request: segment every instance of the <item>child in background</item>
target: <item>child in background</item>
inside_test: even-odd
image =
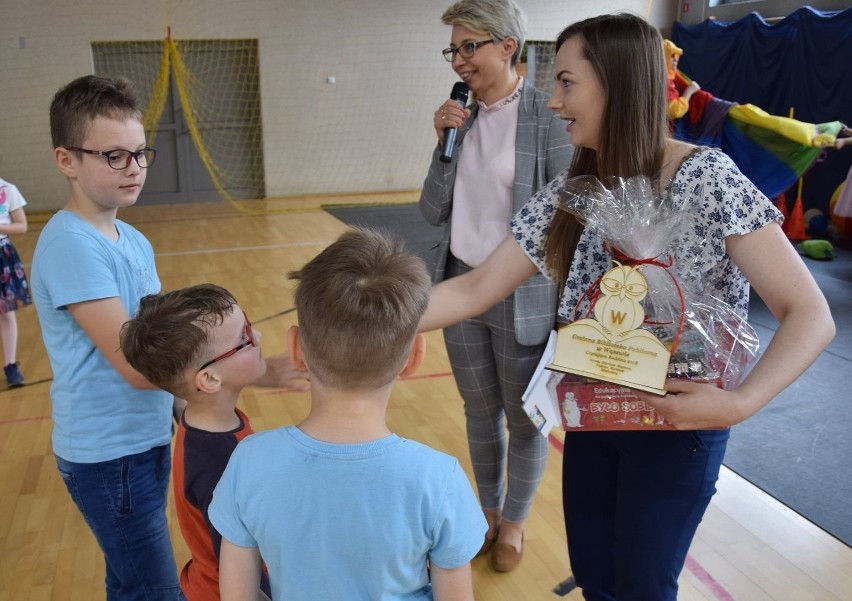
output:
[[[25,382],[16,358],[18,333],[16,310],[32,303],[28,282],[21,261],[15,248],[10,240],[9,235],[26,233],[28,225],[26,216],[23,208],[26,201],[16,186],[0,178],[0,341],[2,345],[4,357],[4,373],[8,387],[13,388],[23,386]]]
[[[221,532],[220,583],[223,601],[255,599],[262,558],[268,565],[274,598],[294,601],[382,599],[473,600],[470,561],[481,547],[487,524],[466,475],[455,458],[391,433],[386,424],[386,410],[395,379],[415,372],[425,352],[425,339],[415,331],[429,299],[430,279],[421,260],[403,252],[400,245],[366,230],[347,232],[290,278],[300,280],[295,295],[299,324],[288,331],[288,349],[294,363],[310,372],[311,412],[301,424],[253,435],[238,445],[216,489],[209,510],[211,523]]]
[[[187,401],[186,407],[179,419],[173,461],[173,477],[176,511],[181,530],[192,556],[180,574],[181,588],[189,601],[219,600],[218,560],[221,536],[210,523],[207,512],[214,489],[237,443],[253,432],[247,416],[235,407],[241,390],[264,374],[267,368],[259,346],[260,334],[254,330],[244,312],[227,290],[212,284],[203,284],[161,294],[143,297],[136,317],[124,325],[121,335],[121,349],[131,366],[153,383]],[[263,572],[254,588],[270,595],[268,577]],[[306,373],[293,370],[293,388],[304,390],[295,380],[306,377]]]

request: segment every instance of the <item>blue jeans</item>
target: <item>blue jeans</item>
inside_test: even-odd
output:
[[[693,537],[713,494],[729,435],[729,429],[700,431],[656,431],[568,432],[565,437],[563,465],[563,504],[572,570],[586,601],[676,601],[678,587],[677,582]]]
[[[171,465],[170,445],[164,445],[145,452],[99,463],[73,463],[56,456],[57,466],[71,496],[97,540],[106,560],[106,589],[108,601],[143,600],[147,601],[184,600],[180,587],[165,513]]]

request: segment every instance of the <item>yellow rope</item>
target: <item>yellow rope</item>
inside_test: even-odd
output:
[[[143,126],[148,135],[148,145],[153,147],[159,122],[169,93],[170,59],[170,53],[167,51],[163,51],[160,69],[145,113],[143,117]]]
[[[184,61],[177,43],[169,36],[164,41],[164,48],[159,73],[147,108],[142,122],[148,134],[149,144],[153,145],[158,124],[162,115],[169,92],[169,83],[172,70],[174,71],[176,87],[185,122],[202,162],[221,197],[240,213],[254,215],[289,212],[289,209],[261,209],[251,208],[236,200],[222,183],[222,172],[212,157],[203,138],[194,107],[192,90],[196,85],[195,77]]]

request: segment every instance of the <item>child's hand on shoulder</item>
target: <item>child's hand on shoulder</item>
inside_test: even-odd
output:
[[[293,391],[304,392],[310,390],[309,374],[306,370],[296,367],[292,362],[288,354],[283,354],[265,358],[267,368],[265,373],[255,384],[260,386],[278,388],[286,388]]]

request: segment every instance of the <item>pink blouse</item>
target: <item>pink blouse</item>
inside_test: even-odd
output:
[[[479,113],[465,136],[459,157],[454,187],[450,242],[450,252],[464,263],[474,267],[480,264],[510,233],[509,224],[513,214],[513,191],[515,172],[515,144],[520,94],[524,79],[520,78],[512,94],[488,106],[478,100]]]

